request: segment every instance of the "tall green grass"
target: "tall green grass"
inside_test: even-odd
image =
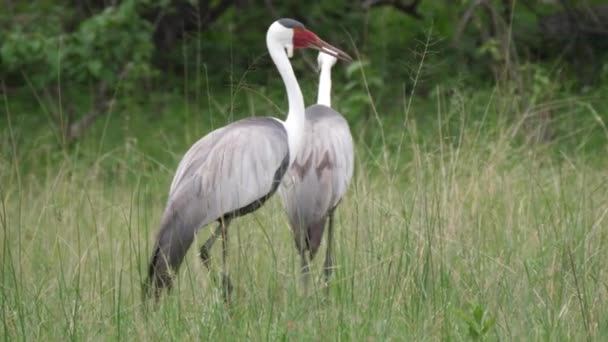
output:
[[[347,196],[337,212],[336,243],[336,268],[327,297],[321,287],[320,254],[314,268],[317,285],[309,296],[300,289],[298,260],[287,221],[276,198],[255,213],[235,221],[231,227],[229,264],[235,288],[231,307],[224,305],[218,283],[220,255],[216,249],[212,256],[216,270],[208,272],[201,264],[193,247],[179,273],[175,291],[155,305],[142,305],[141,285],[173,170],[186,142],[201,134],[185,127],[188,136],[155,155],[130,140],[104,148],[92,143],[50,158],[48,143],[17,145],[19,131],[13,125],[3,125],[0,176],[0,274],[1,328],[4,340],[165,340],[169,339],[274,340],[468,340],[478,338],[494,340],[601,340],[608,335],[608,274],[605,262],[608,258],[608,170],[602,153],[585,153],[563,147],[560,140],[538,143],[521,143],[526,129],[519,120],[507,119],[502,110],[512,99],[496,96],[481,96],[483,107],[476,106],[480,97],[467,97],[457,93],[446,101],[438,97],[430,114],[424,120],[408,114],[422,109],[415,104],[395,119],[399,124],[372,127],[383,134],[383,144],[371,146],[358,137],[356,173]],[[575,131],[568,139],[584,140],[589,131],[602,130],[600,122]],[[138,140],[160,139],[162,132],[147,128]],[[210,232],[203,228],[194,246],[199,246]],[[482,108],[475,115],[470,108]]]

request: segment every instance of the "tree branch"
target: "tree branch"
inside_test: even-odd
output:
[[[64,141],[68,144],[82,137],[84,133],[96,120],[99,117],[106,113],[112,106],[114,102],[114,99],[110,98],[110,91],[106,82],[101,81],[98,86],[93,96],[92,107],[87,113],[76,121],[72,123],[73,114],[74,114],[72,109],[68,115],[68,120],[64,128]],[[119,78],[124,78],[129,71],[126,65],[121,72]]]
[[[471,19],[474,12],[476,8],[480,5],[483,0],[478,0],[473,2],[472,2],[462,16],[460,21],[456,29],[456,33],[454,35],[453,41],[459,41],[461,35]]]
[[[103,81],[99,86],[94,96],[92,109],[82,117],[74,122],[69,121],[64,131],[65,140],[68,144],[80,138],[83,134],[93,123],[98,117],[105,113],[110,106],[112,102],[107,99],[107,84]],[[69,118],[73,116],[69,114]]]

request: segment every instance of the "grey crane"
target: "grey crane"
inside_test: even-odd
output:
[[[278,190],[284,207],[287,213],[290,225],[294,234],[295,243],[301,259],[302,282],[307,291],[309,280],[309,265],[319,249],[326,224],[328,225],[328,244],[324,266],[325,280],[329,279],[333,265],[333,220],[334,212],[345,193],[352,177],[354,165],[354,151],[351,133],[347,122],[342,115],[331,108],[331,69],[337,61],[336,57],[320,51],[318,58],[320,74],[317,104],[308,107],[305,112],[306,120],[302,146],[291,166],[283,178]],[[200,254],[204,264],[209,268],[209,250],[221,233],[220,226],[201,248]],[[309,252],[309,258],[305,255]]]
[[[312,48],[325,51],[341,59],[352,60],[347,54],[325,42],[298,21],[285,18],[271,24],[266,35],[266,42],[269,53],[279,72],[286,88],[289,110],[285,121],[270,117],[252,117],[235,122],[211,132],[192,145],[180,162],[173,179],[149,266],[146,295],[153,293],[158,300],[163,288],[171,289],[172,283],[172,273],[177,271],[198,229],[213,222],[219,222],[216,230],[222,234],[223,260],[223,287],[225,299],[229,298],[231,286],[226,264],[227,252],[227,228],[231,220],[254,211],[261,207],[268,198],[273,195],[286,171],[293,162],[302,145],[305,121],[305,108],[302,94],[289,60],[295,48]]]
[[[331,69],[338,59],[320,51],[318,58],[320,74],[317,104],[307,108],[305,113],[306,119],[302,148],[298,152],[294,161],[284,177],[279,188],[280,198],[287,213],[301,261],[302,281],[306,292],[308,290],[309,264],[315,256],[321,243],[325,227],[327,223],[327,246],[324,267],[325,280],[328,281],[333,267],[333,227],[334,213],[346,191],[352,177],[354,165],[354,152],[352,136],[347,122],[341,114],[331,108]],[[306,251],[309,255],[308,261]]]

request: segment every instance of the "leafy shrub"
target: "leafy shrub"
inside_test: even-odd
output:
[[[115,7],[108,7],[100,13],[83,21],[74,32],[45,35],[44,32],[28,32],[19,26],[2,37],[0,48],[0,77],[7,78],[22,84],[26,81],[21,76],[25,76],[34,87],[43,87],[56,82],[82,84],[101,81],[114,85],[126,70],[131,79],[152,75],[153,71],[150,62],[154,48],[152,38],[153,26],[137,13],[137,1],[126,1]]]

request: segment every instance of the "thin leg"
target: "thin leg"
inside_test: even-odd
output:
[[[223,264],[222,285],[223,293],[226,303],[229,303],[230,295],[233,289],[233,287],[229,277],[227,260],[228,254],[228,236],[227,231],[229,223],[229,220],[224,220],[226,221],[221,222],[222,248]]]
[[[222,233],[222,223],[220,222],[212,234],[200,249],[200,257],[205,267],[210,271],[210,266],[209,259],[210,257],[209,252],[212,247],[217,239]]]
[[[306,251],[307,250],[303,249],[300,251],[301,265],[301,277],[302,285],[304,289],[304,293],[307,295],[309,290],[310,276],[310,272],[309,263],[306,257]]]
[[[329,220],[327,234],[328,234],[327,241],[327,246],[326,257],[324,265],[324,271],[326,284],[328,284],[331,275],[334,262],[333,257],[333,223],[334,209],[329,214]],[[328,292],[328,287],[326,287],[326,291]]]

